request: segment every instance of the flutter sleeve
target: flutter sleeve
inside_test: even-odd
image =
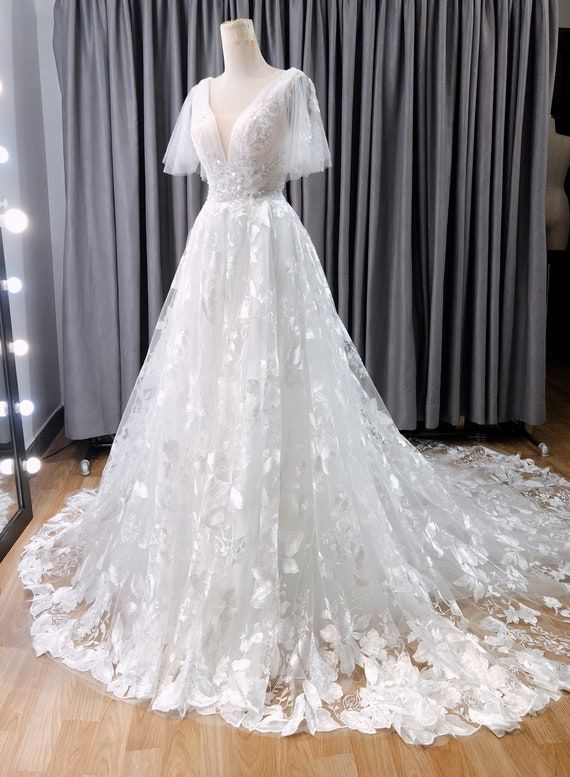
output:
[[[173,175],[187,175],[198,171],[200,163],[191,135],[192,104],[194,97],[194,86],[186,97],[179,113],[163,158],[164,172]]]
[[[288,98],[288,138],[285,165],[286,180],[292,180],[321,171],[331,166],[331,157],[313,81],[303,71],[298,71],[292,83]]]

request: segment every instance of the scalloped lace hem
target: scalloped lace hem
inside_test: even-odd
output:
[[[288,645],[287,671],[272,678],[260,677],[254,662],[248,658],[221,661],[214,667],[207,665],[207,656],[196,657],[195,664],[187,660],[179,672],[150,661],[143,672],[140,655],[132,654],[117,625],[102,639],[82,642],[76,619],[69,614],[77,603],[70,586],[55,587],[45,579],[62,537],[79,527],[98,489],[84,489],[67,497],[64,507],[44,524],[23,549],[18,569],[23,585],[32,592],[32,641],[37,656],[47,652],[69,667],[94,677],[101,691],[121,699],[144,702],[153,710],[182,717],[193,712],[203,715],[219,714],[227,723],[253,731],[287,736],[302,730],[312,734],[344,728],[370,734],[392,728],[409,744],[429,744],[441,735],[466,736],[485,726],[499,736],[516,728],[526,715],[538,712],[570,686],[570,665],[544,656],[544,651],[520,641],[522,633],[511,625],[519,619],[499,616],[491,610],[477,625],[485,628],[485,636],[479,636],[460,618],[433,611],[431,621],[409,622],[407,645],[397,650],[363,620],[342,635],[333,624]],[[564,479],[519,457],[506,457],[481,447],[427,444],[419,445],[431,459],[471,468],[476,460],[485,479],[494,479],[500,465],[507,468],[512,481],[522,491],[548,483],[552,500],[559,486],[568,485]],[[536,623],[537,618],[520,607],[520,625]],[[296,655],[303,668],[296,676],[290,671]],[[558,615],[562,602],[544,600]],[[282,654],[275,666],[285,666]],[[457,482],[458,470],[452,469]],[[479,481],[470,479],[471,487]]]

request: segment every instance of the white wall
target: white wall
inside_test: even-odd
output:
[[[30,346],[28,354],[16,358],[20,397],[33,399],[36,409],[32,415],[23,419],[25,444],[29,445],[62,402],[60,371],[61,294],[63,241],[64,195],[62,148],[61,101],[51,42],[52,33],[53,0],[0,0],[0,79],[4,86],[0,101],[0,142],[10,153],[10,160],[0,167],[0,198],[7,197],[10,206],[23,208],[29,218],[28,230],[18,235],[3,231],[7,273],[21,278],[25,286],[19,294],[10,297],[14,338],[26,338]]]

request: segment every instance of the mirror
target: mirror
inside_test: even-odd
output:
[[[24,468],[25,453],[21,417],[17,411],[19,400],[15,356],[11,348],[12,332],[9,298],[11,294],[7,284],[2,228],[0,227],[0,414],[0,560],[3,558],[32,517],[32,511],[28,476]]]
[[[10,428],[10,423],[7,410],[9,401],[6,380],[3,370],[0,374],[0,532],[2,532],[14,515],[17,502],[16,478],[13,469],[10,465],[10,460],[14,460],[14,448]]]

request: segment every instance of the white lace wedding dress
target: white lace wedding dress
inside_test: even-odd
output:
[[[186,98],[165,155],[165,172],[184,175],[198,170],[209,186],[208,197],[193,226],[98,487],[77,492],[24,546],[18,570],[31,597],[33,647],[96,680],[102,692],[145,703],[163,714],[217,713],[234,726],[283,735],[348,727],[365,733],[392,727],[409,743],[430,743],[440,734],[467,735],[484,725],[497,734],[514,729],[525,715],[539,710],[569,687],[568,588],[568,482],[519,458],[492,453],[482,448],[424,446],[423,454],[398,433],[337,312],[317,254],[305,228],[282,194],[284,182],[329,167],[330,156],[312,80],[293,66],[263,88],[234,125],[226,158],[209,100],[209,77],[196,84]]]

